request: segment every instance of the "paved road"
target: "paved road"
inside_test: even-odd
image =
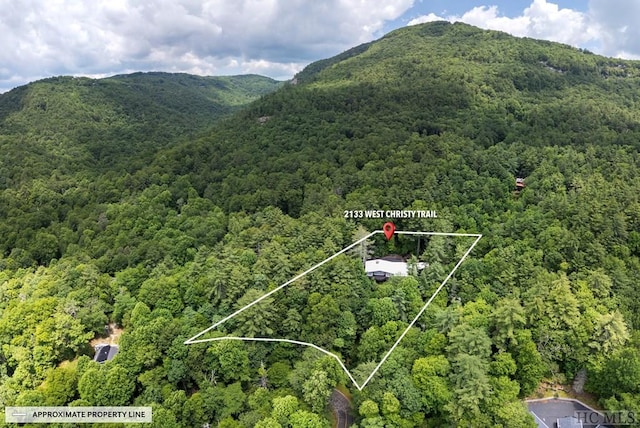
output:
[[[583,416],[585,412],[591,412],[591,409],[576,401],[561,399],[538,400],[527,401],[528,410],[533,414],[539,428],[547,428],[555,427],[557,419],[565,417],[570,417],[576,415],[576,412],[582,412]],[[584,424],[585,428],[595,426]]]
[[[337,424],[337,428],[346,428],[350,427],[353,423],[353,418],[351,414],[351,404],[348,398],[337,389],[332,392],[330,400],[330,405],[334,414],[336,415]]]

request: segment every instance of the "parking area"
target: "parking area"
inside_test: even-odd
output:
[[[550,399],[529,400],[526,402],[529,410],[533,415],[539,428],[556,428],[558,419],[570,417],[580,414],[584,415],[584,412],[594,412],[596,411],[577,400],[572,399],[554,398],[548,398]],[[585,428],[594,428],[599,425],[584,424],[578,426]]]

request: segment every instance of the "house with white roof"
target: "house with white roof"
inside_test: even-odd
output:
[[[387,256],[379,259],[374,259],[365,261],[365,271],[368,277],[372,278],[379,282],[382,282],[393,276],[409,276],[408,267],[408,263],[400,256],[391,256]],[[421,270],[428,266],[423,262],[417,263],[417,268]]]

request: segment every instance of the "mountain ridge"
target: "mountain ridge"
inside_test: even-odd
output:
[[[0,137],[5,139],[18,138],[32,146],[36,141],[42,151],[63,164],[69,155],[77,159],[87,168],[120,168],[134,158],[146,158],[163,147],[175,143],[176,139],[193,137],[222,118],[230,115],[239,108],[278,87],[281,83],[269,78],[255,75],[215,77],[204,77],[184,74],[153,72],[120,75],[99,79],[65,76],[53,77],[37,81],[0,95]],[[5,164],[19,164],[19,160],[11,159]],[[71,168],[77,170],[80,165]]]
[[[437,22],[397,30],[374,42],[309,66],[311,72],[301,71],[298,84],[290,84],[252,104],[225,123],[225,127],[202,139],[189,141],[168,151],[177,159],[190,159],[189,152],[198,153],[196,163],[176,164],[178,176],[192,169],[193,182],[203,182],[196,187],[201,194],[213,195],[216,203],[231,209],[254,209],[254,203],[234,203],[239,197],[237,190],[244,189],[242,198],[249,201],[261,186],[246,176],[247,168],[272,178],[274,184],[263,192],[275,194],[274,187],[299,188],[298,182],[310,183],[307,171],[315,170],[312,162],[327,162],[338,189],[354,188],[349,177],[357,174],[367,162],[378,160],[381,153],[388,153],[387,163],[415,135],[418,139],[448,135],[487,148],[499,143],[533,146],[588,144],[637,146],[640,139],[640,106],[637,83],[640,75],[640,62],[605,58],[558,43],[517,38],[500,32],[479,29],[468,25]],[[286,212],[300,212],[305,196],[292,191],[279,205]],[[532,167],[518,166],[522,161],[504,171],[504,176],[529,173]],[[290,152],[292,162],[284,165],[278,159]],[[214,152],[216,163],[206,164]],[[280,196],[266,198],[272,203]]]

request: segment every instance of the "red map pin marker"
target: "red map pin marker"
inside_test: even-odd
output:
[[[395,231],[395,227],[394,223],[390,222],[388,222],[383,225],[383,231],[388,241],[389,240],[390,240],[392,236],[393,236]]]

